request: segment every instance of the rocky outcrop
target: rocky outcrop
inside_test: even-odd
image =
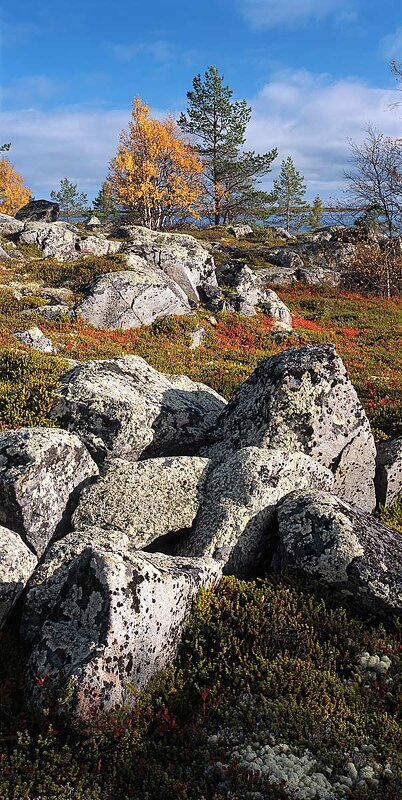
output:
[[[115,329],[129,329],[150,324],[161,315],[181,315],[190,313],[190,306],[185,294],[174,281],[169,279],[162,271],[145,266],[130,270],[101,275],[91,286],[88,294],[75,308],[76,313],[96,328]]]
[[[136,356],[128,356],[106,361],[94,361],[78,365],[64,377],[58,391],[60,398],[52,413],[57,424],[76,433],[86,445],[97,462],[102,463],[106,456],[119,457],[134,461],[141,458],[174,455],[195,455],[215,424],[220,413],[225,406],[225,401],[209,387],[194,382],[184,376],[165,375],[156,371],[141,358]]]
[[[140,549],[146,547],[157,539],[191,527],[203,497],[203,477],[209,463],[207,459],[192,457],[169,457],[167,458],[155,458],[136,463],[115,459],[108,463],[103,476],[94,484],[83,490],[76,510],[73,517],[73,527],[78,530],[90,527],[119,530],[127,534],[133,547]]]
[[[58,218],[60,211],[59,205],[55,202],[44,200],[31,200],[16,213],[15,218],[20,221],[25,222],[41,222],[50,223],[55,222]]]
[[[17,243],[37,246],[46,258],[55,258],[61,261],[69,261],[77,259],[89,254],[98,256],[115,254],[121,247],[121,243],[94,236],[83,237],[74,225],[64,222],[27,222],[21,231],[14,236]]]
[[[250,446],[285,450],[289,452],[303,452],[333,472],[335,479],[334,490],[343,498],[355,503],[365,510],[372,511],[375,506],[374,480],[375,468],[375,445],[367,418],[342,362],[332,345],[290,348],[262,362],[235,394],[218,421],[214,437],[215,445],[202,452],[209,457],[224,459],[228,451]]]
[[[9,215],[4,214],[0,213],[0,237],[6,237],[10,236],[14,234],[18,234],[24,227],[24,223],[20,221]]]
[[[218,284],[224,293],[221,301],[222,309],[230,311],[240,312],[247,315],[254,315],[259,309],[274,319],[278,319],[291,330],[292,326],[292,315],[287,307],[275,292],[267,288],[265,279],[255,271],[251,270],[247,265],[240,262],[230,262],[217,268],[216,272]]]
[[[277,511],[281,568],[285,570],[297,570],[324,582],[336,590],[343,599],[351,602],[358,611],[387,617],[391,614],[400,614],[402,610],[402,537],[395,531],[379,523],[376,519],[328,493],[312,490],[293,492],[281,502]]]
[[[295,488],[314,487],[331,490],[334,478],[331,472],[302,453],[289,453],[278,450],[265,450],[255,447],[247,447],[232,454],[220,465],[209,468],[203,489],[203,498],[191,536],[183,546],[178,545],[177,553],[185,555],[211,557],[221,563],[224,573],[244,578],[254,574],[269,564],[277,546],[276,536],[272,524],[278,501]]]
[[[272,248],[269,253],[269,262],[275,266],[292,270],[293,272],[297,273],[297,270],[304,267],[304,263],[300,255],[292,248],[287,246],[280,248]]]
[[[43,332],[36,326],[24,331],[19,331],[14,334],[15,338],[22,344],[30,348],[43,352],[51,353],[56,351],[51,340],[43,334]]]
[[[218,580],[221,571],[215,561],[176,558],[137,551],[127,536],[119,532],[90,529],[71,534],[52,546],[30,581],[22,624],[23,640],[31,649],[26,678],[27,693],[33,705],[40,708],[46,701],[46,695],[38,684],[38,677],[46,680],[48,688],[63,691],[68,685],[70,698],[60,709],[60,713],[67,713],[84,718],[93,710],[109,710],[117,704],[133,704],[135,700],[129,686],[141,687],[173,658],[181,638],[183,625],[188,616],[194,594],[202,586],[209,586]]]
[[[18,534],[1,526],[0,527],[0,631],[7,620],[11,610],[23,591],[37,563],[37,559],[30,549],[25,545]]]
[[[196,297],[198,302],[204,286],[212,285],[216,286],[215,267],[213,257],[203,245],[192,236],[183,234],[152,231],[146,228],[135,226],[121,226],[114,233],[129,240],[129,245],[124,248],[127,255],[127,262],[130,267],[130,256],[139,256],[145,260],[149,266],[154,266],[179,284],[188,297],[192,300]],[[191,289],[191,296],[187,293]]]
[[[394,502],[402,493],[402,436],[392,440],[377,443],[377,458],[376,481],[377,502],[379,506],[387,506]]]
[[[92,477],[98,474],[98,469],[81,441],[75,436],[63,430],[40,428],[28,428],[0,433],[0,524],[18,533],[22,539],[37,555],[41,555],[57,531],[63,529],[63,517],[66,524],[70,504],[74,497],[74,493]]]

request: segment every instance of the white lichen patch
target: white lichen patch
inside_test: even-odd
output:
[[[290,795],[298,800],[312,800],[318,797],[322,800],[339,800],[343,795],[336,791],[326,775],[320,769],[317,761],[309,751],[305,750],[299,757],[286,743],[272,746],[268,745],[249,744],[232,751],[230,761],[236,763],[240,769],[258,776],[265,777],[272,786],[282,786]]]

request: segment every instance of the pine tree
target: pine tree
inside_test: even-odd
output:
[[[61,213],[67,221],[73,216],[80,216],[86,213],[87,194],[78,192],[77,185],[72,183],[66,177],[61,179],[59,191],[52,191],[50,194],[51,199],[59,204]]]
[[[116,204],[116,196],[110,180],[105,180],[98,194],[93,201],[93,209],[100,218],[106,221],[117,215],[118,211]]]
[[[305,200],[306,187],[304,183],[304,178],[296,169],[292,158],[289,156],[286,160],[282,161],[279,177],[274,182],[274,186],[271,198],[274,204],[271,212],[285,226],[287,230],[298,230],[304,222],[304,215],[307,208],[307,204]]]
[[[205,166],[204,179],[205,196],[204,213],[217,225],[245,217],[261,218],[265,216],[269,195],[256,188],[259,179],[269,172],[272,162],[278,153],[275,149],[263,155],[258,155],[253,152],[243,152],[246,128],[251,118],[251,109],[245,100],[232,101],[233,91],[223,83],[224,77],[219,75],[216,67],[210,66],[205,74],[204,81],[199,74],[193,80],[193,89],[187,93],[188,103],[187,112],[180,115],[179,124],[182,130],[193,137],[196,149]]]
[[[315,229],[320,227],[322,223],[322,217],[325,211],[323,203],[318,194],[314,200],[309,212],[308,217],[308,224],[311,228]]]

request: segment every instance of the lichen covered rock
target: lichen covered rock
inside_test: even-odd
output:
[[[129,686],[141,687],[173,658],[181,638],[182,629],[190,611],[193,596],[201,586],[209,586],[220,578],[220,569],[215,561],[178,558],[141,552],[135,549],[128,537],[120,532],[87,529],[69,535],[52,546],[30,581],[22,623],[22,635],[26,645],[31,648],[26,677],[27,692],[34,706],[41,708],[46,701],[46,697],[36,678],[46,676],[47,686],[64,691],[69,686],[70,700],[60,707],[60,712],[85,718],[91,710],[108,710],[117,704],[132,704],[135,700]]]
[[[91,286],[86,297],[78,303],[75,309],[76,313],[93,326],[110,330],[121,329],[125,330],[151,324],[158,316],[169,315],[184,315],[190,313],[190,307],[186,295],[175,282],[167,277],[162,271],[145,266],[130,270],[105,274],[97,278]]]
[[[63,378],[58,391],[60,399],[52,413],[58,425],[78,434],[98,463],[102,463],[107,455],[134,461],[140,458],[173,455],[195,455],[211,430],[225,405],[225,400],[207,386],[192,381],[184,376],[165,375],[156,371],[139,356],[128,356],[110,360],[86,362],[77,366]]]
[[[28,428],[0,433],[0,523],[19,534],[22,538],[37,554],[41,555],[63,521],[63,516],[68,513],[68,505],[74,494],[92,477],[98,475],[98,469],[87,450],[78,437],[63,430],[51,428]]]
[[[277,510],[278,527],[280,546],[280,561],[282,569],[297,570],[324,582],[337,590],[342,597],[350,601],[359,612],[383,615],[400,614],[402,610],[402,538],[397,532],[383,525],[370,515],[330,494],[314,490],[293,492],[280,503]]]
[[[377,444],[377,458],[376,481],[377,501],[380,506],[387,506],[394,502],[402,493],[402,436],[393,440],[381,442]]]
[[[299,348],[291,348],[263,361],[238,390],[222,414],[216,427],[215,445],[205,450],[207,457],[222,458],[228,451],[250,446],[279,449],[291,452],[303,452],[333,472],[335,479],[334,490],[342,497],[369,511],[375,508],[374,476],[375,472],[375,446],[368,420],[341,360],[332,345],[311,345]]]
[[[124,531],[130,538],[130,543],[139,549],[147,546],[159,537],[191,527],[201,502],[203,478],[209,462],[205,458],[185,457],[155,458],[136,463],[115,459],[108,463],[103,476],[94,484],[83,490],[73,518],[74,529],[81,530],[88,527],[97,527]]]
[[[247,265],[240,262],[229,262],[216,269],[216,273],[219,286],[223,288],[225,293],[222,299],[222,309],[238,312],[249,315],[257,314],[257,309],[262,310],[269,316],[286,324],[290,331],[292,327],[292,318],[291,313],[287,307],[274,291],[266,287],[266,281],[263,275],[259,275],[257,271],[251,270]]]
[[[294,489],[314,486],[330,490],[333,483],[332,473],[304,454],[248,447],[231,454],[225,461],[214,468],[209,468],[203,489],[203,498],[191,536],[184,546],[176,551],[181,554],[212,557],[222,563],[224,573],[243,578],[256,573],[262,566],[270,563],[276,546],[275,532],[271,529],[277,502]]]

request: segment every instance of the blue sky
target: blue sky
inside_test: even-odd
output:
[[[247,146],[261,152],[277,145],[280,155],[265,185],[269,186],[283,159],[290,154],[306,180],[309,195],[339,196],[343,187],[343,173],[348,157],[347,139],[361,140],[368,122],[390,135],[402,135],[402,108],[391,107],[402,97],[388,66],[391,57],[402,59],[402,11],[399,0],[289,0],[209,0],[192,4],[179,0],[149,2],[97,0],[71,0],[63,4],[39,0],[2,4],[0,0],[0,140],[14,143],[9,156],[35,195],[46,197],[65,175],[93,198],[106,174],[108,162],[116,150],[119,132],[128,122],[132,98],[138,94],[159,114],[184,110],[193,75],[216,63],[238,98],[246,97],[254,109],[247,135]]]

